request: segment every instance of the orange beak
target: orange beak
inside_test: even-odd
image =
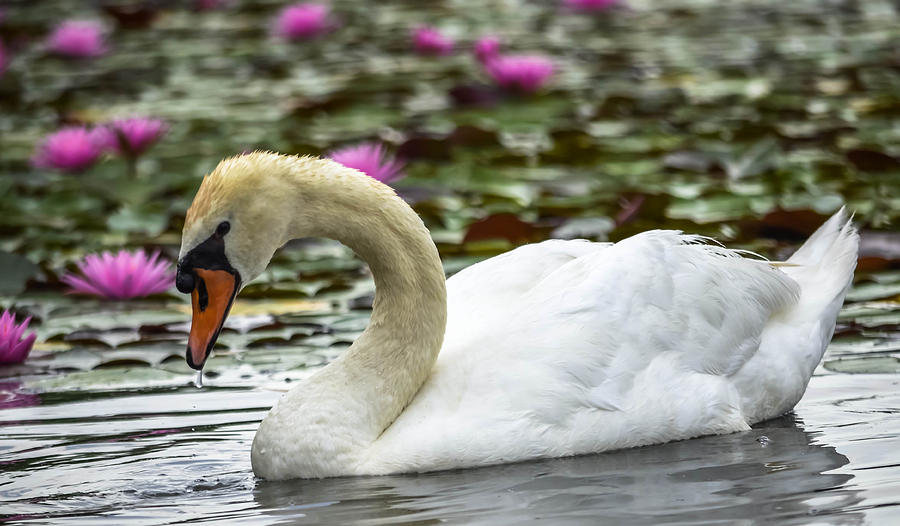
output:
[[[188,365],[194,369],[201,370],[212,349],[227,316],[237,291],[237,279],[233,273],[223,270],[211,270],[196,268],[197,282],[191,294],[193,315],[186,356]]]

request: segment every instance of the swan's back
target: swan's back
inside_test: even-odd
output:
[[[445,342],[432,375],[408,407],[371,448],[358,468],[361,473],[433,470],[595,452],[748,429],[749,424],[789,411],[800,397],[829,340],[855,264],[857,236],[841,210],[794,255],[785,271],[676,231],[648,231],[612,245],[577,241],[550,241],[521,248],[466,269],[448,281],[449,318]]]

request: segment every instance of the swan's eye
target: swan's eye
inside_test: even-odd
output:
[[[230,230],[230,223],[227,221],[223,221],[217,226],[216,233],[217,237],[222,237],[226,235]]]

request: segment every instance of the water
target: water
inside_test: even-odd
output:
[[[260,389],[207,387],[200,391],[188,386],[136,392],[77,392],[41,396],[41,402],[7,384],[0,414],[0,446],[4,467],[0,489],[3,520],[15,524],[95,524],[100,516],[119,524],[215,523],[220,524],[425,524],[437,522],[491,524],[549,521],[554,524],[581,524],[601,518],[617,524],[660,524],[702,520],[718,524],[751,518],[789,523],[862,524],[900,517],[900,391],[896,374],[823,374],[814,377],[795,414],[758,425],[748,432],[595,455],[432,474],[265,483],[252,477],[248,452],[257,423],[281,393]]]

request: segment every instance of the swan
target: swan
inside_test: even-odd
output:
[[[177,289],[191,295],[192,320],[185,358],[191,367],[201,371],[241,285],[261,274],[279,246],[292,239],[315,236],[340,240],[369,264],[377,291],[368,327],[342,355],[286,393],[260,423],[250,450],[255,475],[271,480],[433,471],[592,453],[749,429],[751,424],[787,413],[800,399],[830,339],[856,264],[858,235],[843,208],[822,225],[786,263],[770,263],[709,243],[707,239],[669,230],[648,231],[615,243],[551,240],[524,246],[474,265],[446,280],[437,250],[422,220],[388,186],[331,160],[257,152],[223,160],[203,181],[186,215],[176,277]]]

